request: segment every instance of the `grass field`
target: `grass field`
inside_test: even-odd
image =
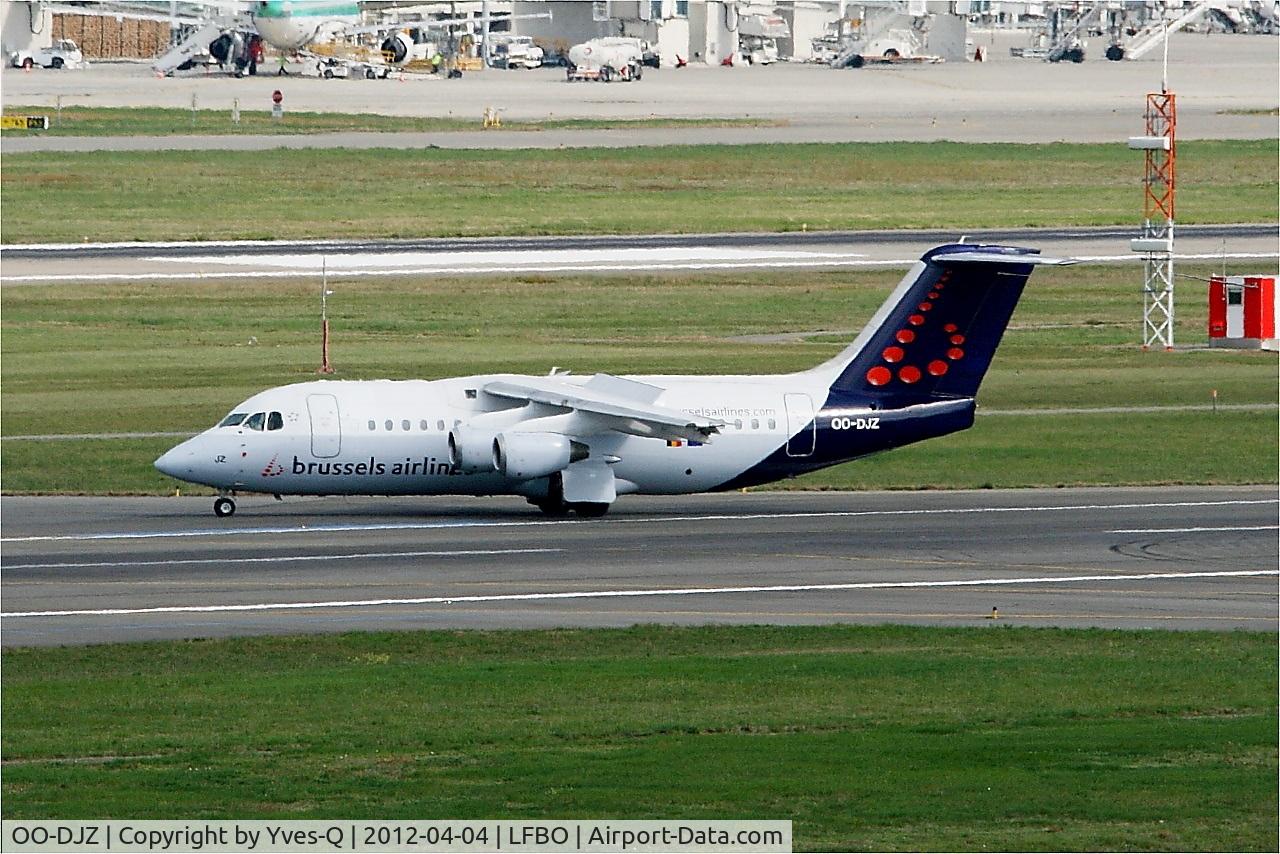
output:
[[[1277,684],[1274,634],[880,627],[642,628],[623,630],[371,634],[3,651],[5,818],[322,818],[492,818],[651,817],[792,819],[797,850],[1277,850]]]
[[[4,243],[106,240],[444,236],[457,235],[760,231],[928,227],[959,229],[1133,223],[1141,207],[1140,161],[1122,145],[894,143],[886,144],[704,146],[615,149],[515,150],[318,150],[112,152],[7,154],[0,180]],[[1262,141],[1196,141],[1179,144],[1179,222],[1187,223],[1276,221],[1277,143]]]
[[[137,136],[269,134],[291,135],[351,131],[398,133],[413,132],[448,132],[484,130],[480,107],[471,118],[452,117],[387,116],[369,113],[289,112],[280,120],[273,119],[269,110],[242,109],[239,124],[232,123],[231,110],[183,109],[151,107],[111,107],[67,106],[58,113],[53,107],[34,105],[6,106],[7,113],[18,115],[48,115],[52,126],[46,131],[5,132],[6,136]],[[501,128],[490,131],[537,131],[559,129],[597,129],[727,127],[775,127],[788,125],[785,120],[746,118],[653,118],[649,119],[549,119],[534,121],[503,120]]]
[[[760,344],[735,340],[742,335],[791,331],[854,330],[869,317],[900,276],[895,270],[854,272],[480,279],[333,281],[330,304],[338,378],[432,378],[509,370],[543,375],[553,364],[580,372],[653,373],[755,373],[797,370],[816,364],[840,349],[854,334],[818,334],[790,343]],[[200,430],[212,424],[241,399],[268,386],[314,379],[318,350],[315,288],[307,282],[12,287],[5,290],[0,347],[0,422],[4,436]],[[1277,471],[1276,412],[1224,409],[1219,412],[1097,413],[982,417],[972,430],[786,482],[793,488],[995,487],[1069,484],[1220,483],[1273,482]],[[1276,355],[1243,351],[1142,352],[1137,349],[1138,267],[1043,268],[1034,276],[978,399],[985,410],[1207,405],[1215,388],[1223,405],[1276,403]],[[166,493],[175,483],[153,470],[150,462],[176,439],[4,441],[4,492]],[[1204,340],[1204,305],[1187,298],[1180,313],[1180,341]],[[1204,276],[1208,270],[1184,266],[1181,272]]]

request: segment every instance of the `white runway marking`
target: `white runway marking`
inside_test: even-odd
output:
[[[214,265],[259,267],[266,266],[320,272],[323,267],[334,273],[344,273],[350,269],[402,268],[432,266],[468,270],[483,268],[502,270],[515,266],[523,266],[637,263],[776,261],[787,260],[831,260],[840,261],[867,257],[864,253],[832,252],[795,249],[740,249],[724,247],[693,246],[590,249],[559,249],[396,251],[329,253],[324,252],[166,257],[151,257],[147,261],[206,266]]]
[[[425,557],[482,556],[553,553],[566,551],[559,548],[529,548],[525,549],[451,550],[399,552],[377,552],[350,554],[278,556],[270,557],[255,557],[134,561],[102,562],[104,561],[28,564],[5,564],[5,569],[31,569],[156,566],[243,563],[265,563],[392,558]]]
[[[1108,531],[1109,533],[1128,534],[1177,533],[1248,531],[1280,530],[1280,525],[1268,525],[1266,526],[1246,526],[1212,527],[1167,528],[1155,529],[1124,529]]]
[[[168,531],[117,532],[9,537],[0,538],[0,543],[20,542],[120,540],[321,533],[369,532],[391,530],[422,530],[455,528],[532,527],[563,525],[658,524],[700,521],[744,521],[768,519],[835,518],[995,513],[1046,512],[1273,504],[1280,503],[1280,499],[1239,499],[1218,501],[1131,503],[1084,505],[992,507],[903,510],[830,511],[779,513],[714,514],[690,516],[622,517],[606,520],[478,520],[446,520],[426,522],[315,525],[310,526],[196,529]]]
[[[680,588],[637,590],[611,590],[425,597],[397,599],[350,600],[195,606],[168,606],[141,608],[66,610],[4,612],[0,617],[9,618],[134,615],[172,613],[206,613],[376,607],[391,606],[532,601],[757,593],[779,593],[852,590],[995,586],[1157,580],[1169,580],[1280,575],[1280,570],[1246,570],[1205,572],[1070,576],[1026,578],[995,578],[943,581],[867,582],[835,584],[753,586],[708,588]]]
[[[489,268],[433,266],[410,268],[368,269],[343,269],[340,274],[345,278],[426,275],[462,275],[484,273],[499,275],[518,273],[680,271],[799,268],[889,267],[898,268],[910,266],[917,259],[865,260],[814,260],[626,263],[579,265],[521,265],[514,259],[506,266]],[[81,282],[209,280],[244,279],[318,278],[320,274],[319,269],[295,270],[196,272],[192,273],[60,274],[37,274],[21,276],[0,276],[0,281],[10,283],[76,281]]]

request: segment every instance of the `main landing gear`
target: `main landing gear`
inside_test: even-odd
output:
[[[221,496],[214,500],[213,510],[216,517],[222,518],[230,516],[234,514],[236,507],[235,502],[232,498],[225,496]]]
[[[562,501],[561,502],[544,501],[531,502],[541,510],[544,515],[555,518],[562,518],[568,516],[571,512],[582,518],[597,518],[605,516],[611,505],[607,503],[600,503],[578,502],[570,503]]]
[[[571,512],[582,518],[602,518],[608,511],[611,505],[607,503],[583,502],[565,502],[563,492],[563,483],[560,473],[551,475],[546,496],[538,499],[530,498],[529,502],[539,508],[544,515],[556,518],[566,517]]]

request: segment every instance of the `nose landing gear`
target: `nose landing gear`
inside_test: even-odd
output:
[[[234,514],[236,506],[232,498],[224,496],[219,496],[215,501],[213,507],[215,516],[220,517],[228,517]]]

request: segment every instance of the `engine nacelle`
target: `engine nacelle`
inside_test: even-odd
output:
[[[558,433],[535,433],[507,432],[496,435],[492,444],[492,467],[505,476],[518,479],[529,479],[547,476],[589,456],[589,446]]]
[[[448,435],[449,458],[452,465],[463,473],[470,474],[491,472],[495,470],[493,451],[494,434],[492,430],[479,429],[465,425],[458,425]]]
[[[396,32],[386,39],[381,46],[381,53],[386,63],[399,65],[409,59],[412,48],[412,41],[405,32]]]

